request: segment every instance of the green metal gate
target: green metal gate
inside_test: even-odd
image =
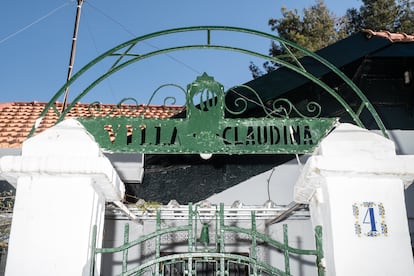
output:
[[[228,275],[291,275],[290,268],[290,255],[315,255],[315,268],[319,275],[324,275],[324,268],[321,262],[323,258],[322,241],[322,229],[320,225],[315,228],[315,249],[300,249],[289,246],[288,229],[287,224],[283,225],[283,242],[276,241],[256,228],[256,212],[251,210],[251,223],[249,228],[244,228],[226,222],[223,203],[215,212],[214,217],[209,218],[210,223],[214,219],[215,228],[213,234],[209,233],[209,222],[205,222],[205,218],[199,208],[190,204],[188,211],[188,221],[184,226],[162,227],[161,210],[157,210],[155,231],[129,242],[129,224],[125,224],[123,244],[112,248],[96,248],[96,226],[94,230],[91,247],[92,247],[91,256],[92,263],[90,272],[91,276],[95,275],[95,258],[101,254],[111,254],[122,252],[122,275]],[[184,232],[187,238],[186,250],[167,254],[161,253],[161,239],[165,234]],[[133,266],[128,264],[128,251],[134,248],[138,248],[147,241],[155,242],[155,253],[153,257]],[[264,245],[269,250],[276,250],[282,254],[284,259],[284,268],[277,268],[259,258],[257,248]],[[228,251],[226,235],[231,234],[243,235],[249,244],[250,252],[244,253]],[[210,238],[215,241],[210,242]]]

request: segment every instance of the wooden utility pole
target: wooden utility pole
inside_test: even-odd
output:
[[[75,23],[73,34],[71,51],[70,56],[69,64],[68,68],[67,81],[69,81],[71,77],[73,69],[74,59],[75,59],[76,45],[78,31],[81,12],[82,5],[84,1],[85,0],[77,0],[77,9]],[[68,102],[69,90],[69,86],[67,86],[65,91],[62,108],[61,112],[62,112],[66,109]]]

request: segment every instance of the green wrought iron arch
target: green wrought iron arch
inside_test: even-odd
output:
[[[292,42],[280,37],[267,33],[245,28],[222,26],[197,26],[191,27],[176,28],[152,33],[135,38],[120,44],[102,54],[88,63],[76,73],[60,88],[47,104],[39,117],[43,118],[51,107],[58,117],[56,123],[62,121],[70,110],[90,91],[101,82],[116,72],[134,63],[154,56],[176,51],[195,49],[212,49],[238,52],[256,57],[279,64],[301,75],[322,88],[338,101],[358,126],[366,128],[360,118],[362,111],[367,109],[384,136],[388,138],[387,131],[380,117],[371,103],[358,87],[341,71],[328,61],[320,56]],[[221,32],[232,32],[246,34],[277,41],[285,50],[290,61],[285,60],[286,56],[279,56],[273,57],[247,49],[211,43],[211,36],[212,32]],[[340,78],[348,85],[361,101],[357,110],[353,110],[343,97],[321,80],[308,72],[300,62],[299,57],[308,56],[322,64]],[[132,50],[139,43],[154,38],[184,32],[206,32],[206,43],[171,47],[156,50],[143,54],[133,53]],[[80,93],[71,102],[62,112],[56,109],[54,104],[64,93],[66,89],[70,86],[83,74],[97,64],[109,57],[117,57],[116,61],[110,67],[107,72],[100,76],[91,83]],[[30,131],[29,137],[33,135],[36,129],[35,124]],[[289,47],[298,51],[301,54],[295,54]]]

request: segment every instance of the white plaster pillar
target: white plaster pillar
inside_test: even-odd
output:
[[[124,186],[110,162],[102,153],[94,140],[78,121],[69,119],[24,142],[21,156],[7,156],[0,159],[0,174],[17,187],[6,268],[6,275],[40,275],[44,276],[67,275],[89,275],[91,266],[91,247],[93,226],[97,225],[97,246],[101,246],[104,224],[105,202],[122,200],[124,193]],[[100,260],[98,257],[95,275],[99,275]]]
[[[296,184],[294,197],[296,202],[309,204],[313,226],[321,225],[323,229],[324,264],[328,275],[414,275],[413,257],[410,240],[404,196],[404,188],[409,186],[414,178],[414,156],[396,156],[394,142],[383,137],[350,124],[341,124],[326,138],[322,141],[319,147],[307,162]]]

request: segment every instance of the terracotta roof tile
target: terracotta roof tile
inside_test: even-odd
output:
[[[393,42],[414,42],[414,35],[411,35],[403,33],[393,33],[386,31],[374,31],[367,29],[361,30],[366,33],[370,36],[377,36],[382,37],[388,39]]]
[[[20,148],[22,143],[27,137],[32,127],[46,106],[46,103],[32,102],[14,102],[10,103],[0,103],[0,148]],[[148,106],[140,105],[136,106],[132,105],[122,105],[118,107],[112,104],[103,104],[92,109],[89,104],[77,103],[66,116],[66,118],[75,117],[85,117],[104,116],[112,111],[114,116],[118,116],[122,115],[134,117],[143,116],[147,118],[168,118],[182,111],[184,107],[172,106],[160,106],[152,105]],[[36,134],[54,125],[58,117],[51,107],[37,129]],[[59,111],[63,105],[56,102],[55,106]]]

